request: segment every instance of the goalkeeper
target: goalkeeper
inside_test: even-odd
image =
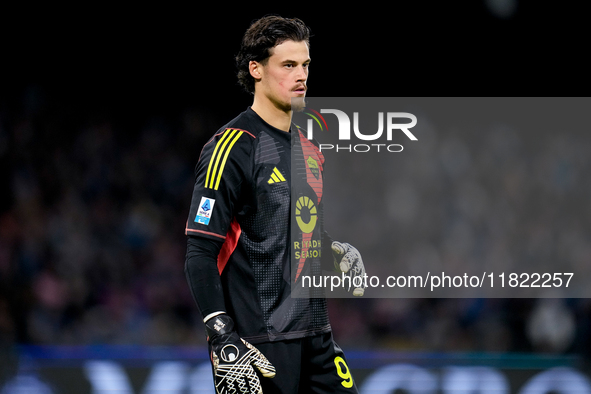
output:
[[[323,154],[291,122],[293,98],[304,98],[307,88],[309,58],[309,29],[300,20],[269,15],[254,22],[244,35],[241,48],[236,58],[239,82],[254,96],[252,105],[215,133],[202,149],[196,168],[196,179],[186,231],[188,241],[185,269],[188,282],[205,324],[217,393],[358,393],[343,352],[333,339],[324,297],[292,297],[291,293],[305,274],[314,273],[322,263],[321,256],[334,256],[334,265],[349,276],[363,276],[365,271],[359,251],[349,244],[332,241],[322,226]],[[363,296],[364,287],[350,289],[354,295]]]

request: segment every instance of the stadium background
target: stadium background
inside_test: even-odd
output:
[[[313,29],[310,96],[583,96],[588,94],[588,66],[584,57],[584,14],[571,2],[485,0],[453,2],[397,2],[392,4],[320,6],[295,4],[238,8],[224,5],[110,7],[103,5],[76,7],[54,4],[41,7],[3,7],[0,101],[0,302],[0,393],[13,393],[14,387],[49,387],[54,393],[90,392],[89,359],[106,362],[95,367],[117,382],[117,366],[123,366],[136,393],[145,390],[158,365],[167,373],[166,387],[171,390],[174,373],[183,374],[206,361],[203,330],[183,274],[185,239],[183,232],[192,186],[192,171],[202,144],[214,130],[251,102],[235,83],[233,59],[242,34],[251,20],[269,12],[302,18]],[[571,299],[549,304],[535,300],[412,299],[331,300],[331,317],[337,341],[348,351],[351,367],[361,383],[381,367],[413,365],[421,369],[406,380],[435,381],[436,390],[453,392],[450,375],[464,383],[498,370],[509,382],[511,392],[518,392],[535,376],[565,366],[589,378],[591,303],[585,299]],[[590,261],[589,224],[572,227],[567,250],[586,262]],[[552,224],[544,222],[530,248],[559,257],[562,250],[554,233],[543,230]],[[508,152],[507,164],[527,160],[552,167],[554,156],[516,150]],[[570,170],[580,175],[572,188],[585,194],[588,160],[572,160]],[[489,366],[488,372],[467,372],[472,378],[452,374],[450,366]],[[530,330],[532,319],[541,314],[565,325],[549,324],[546,329]],[[569,140],[556,155],[566,158],[578,146]],[[426,223],[406,223],[409,233],[421,233]],[[456,193],[451,187],[436,198],[454,200]],[[424,387],[406,382],[399,385],[409,393]],[[582,218],[589,216],[588,201],[579,206]],[[540,191],[551,194],[564,185],[558,183]],[[188,385],[179,392],[197,392],[200,384]],[[523,189],[539,191],[526,176]]]

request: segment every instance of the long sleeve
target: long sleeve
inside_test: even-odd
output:
[[[223,242],[202,237],[187,236],[187,248],[185,264],[185,274],[194,299],[203,318],[210,314],[216,312],[226,312],[223,289],[221,283],[220,275],[217,265],[217,261]]]

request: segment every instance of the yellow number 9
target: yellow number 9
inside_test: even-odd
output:
[[[337,370],[337,374],[344,380],[340,383],[346,388],[351,388],[353,385],[353,379],[351,375],[348,367],[346,363],[342,357],[338,356],[334,360],[335,365]]]

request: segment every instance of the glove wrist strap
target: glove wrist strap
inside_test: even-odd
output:
[[[205,324],[206,332],[209,340],[210,340],[220,335],[226,334],[232,332],[234,329],[234,323],[232,319],[229,315],[225,314],[221,314],[213,317],[208,320]]]

